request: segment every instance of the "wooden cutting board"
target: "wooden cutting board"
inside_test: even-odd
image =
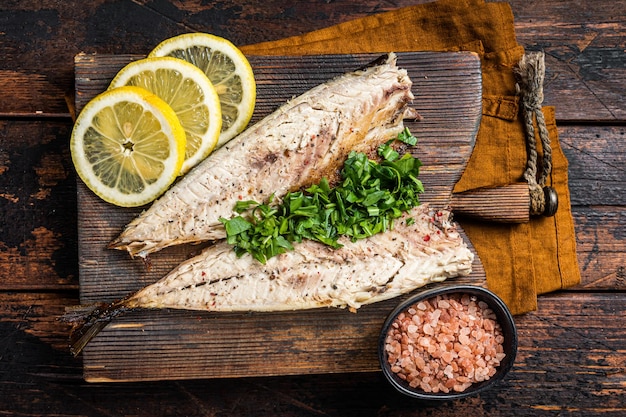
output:
[[[319,309],[304,311],[268,313],[209,313],[190,311],[138,311],[122,316],[106,327],[83,351],[84,376],[87,381],[126,381],[257,376],[324,373],[378,371],[377,341],[383,321],[403,297],[362,307],[355,314],[343,309]],[[424,162],[420,177],[427,188],[422,200],[438,207],[448,207],[453,187],[462,174],[473,148],[482,110],[482,90],[480,61],[474,53],[444,53],[417,52],[398,54],[398,65],[407,69],[414,83],[415,107],[423,117],[423,121],[406,124],[420,140],[413,152]],[[124,252],[105,249],[107,245],[141,209],[125,209],[109,205],[98,198],[78,179],[78,219],[80,294],[81,303],[113,301],[156,281],[184,259],[199,252],[201,245],[168,248],[152,255],[152,267],[149,272],[140,260],[133,260]],[[270,113],[285,101],[337,75],[354,70],[375,59],[379,55],[326,55],[298,57],[249,57],[257,82],[257,104],[252,123]],[[94,96],[105,90],[116,72],[129,62],[143,57],[136,55],[93,55],[79,54],[75,60],[76,107],[78,112]],[[457,283],[485,284],[484,270],[477,255],[471,277],[450,280],[438,285]]]

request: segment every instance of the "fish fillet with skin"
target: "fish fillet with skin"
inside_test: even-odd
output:
[[[449,218],[450,213],[446,211],[433,211],[425,204],[415,208],[396,221],[393,229],[364,239],[353,241],[344,237],[339,240],[344,246],[336,250],[316,241],[306,240],[296,245],[293,250],[269,259],[266,264],[261,264],[247,254],[238,259],[231,245],[222,242],[205,249],[201,254],[182,263],[159,281],[141,290],[126,300],[125,305],[131,308],[172,308],[215,311],[273,311],[306,309],[330,306],[358,309],[361,305],[377,302],[403,294],[427,284],[470,273],[473,255]]]
[[[317,182],[324,176],[332,178],[341,167],[351,150],[369,152],[403,131],[403,118],[418,118],[417,112],[407,106],[413,98],[411,91],[412,84],[405,70],[397,68],[395,54],[388,54],[384,60],[368,68],[344,75],[316,87],[286,103],[276,111],[245,131],[214,153],[190,172],[143,213],[133,220],[117,238],[109,244],[110,248],[125,250],[132,256],[145,257],[151,253],[172,245],[217,240],[225,237],[225,231],[219,217],[230,218],[234,216],[233,208],[238,200],[266,201],[270,195],[280,198],[288,192]]]
[[[120,314],[133,309],[153,309],[166,308],[223,312],[242,311],[279,311],[308,309],[324,307],[347,307],[354,311],[363,305],[399,296],[430,283],[470,274],[474,256],[450,219],[450,211],[433,211],[425,204],[413,209],[395,221],[394,229],[355,241],[340,237],[343,247],[335,249],[318,242],[306,240],[296,245],[293,250],[268,259],[266,264],[258,263],[248,252],[238,259],[232,247],[223,240],[205,249],[201,254],[182,263],[163,278],[128,297],[97,310],[85,319],[80,317],[81,324],[72,336],[72,352],[76,355],[108,323]]]

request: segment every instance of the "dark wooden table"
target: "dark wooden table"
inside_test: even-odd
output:
[[[626,2],[622,0],[575,1],[547,0],[540,2],[511,0],[519,43],[532,50],[544,49],[548,57],[544,104],[556,106],[561,144],[569,160],[569,176],[582,285],[539,297],[538,310],[516,318],[521,340],[515,368],[497,388],[477,397],[438,406],[415,403],[391,391],[380,373],[341,374],[114,384],[90,384],[83,382],[81,358],[73,358],[67,351],[68,328],[56,320],[66,307],[78,303],[76,178],[67,146],[72,124],[66,100],[74,91],[73,57],[79,52],[120,53],[146,53],[160,40],[185,31],[207,31],[221,35],[240,45],[294,35],[354,18],[413,4],[417,1],[308,1],[290,5],[280,0],[200,2],[105,0],[89,2],[20,0],[0,4],[0,240],[0,415],[129,416],[183,415],[386,416],[516,415],[521,416],[626,416],[626,152]]]

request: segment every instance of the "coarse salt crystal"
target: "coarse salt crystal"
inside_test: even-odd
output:
[[[495,323],[493,320],[489,319],[485,319],[483,322],[483,326],[485,330],[485,331],[489,332],[493,332],[493,331],[495,328]]]
[[[441,358],[447,363],[451,363],[454,358],[454,354],[452,352],[446,351],[441,354]]]
[[[425,368],[426,364],[426,363],[423,357],[421,356],[415,356],[414,359],[416,366],[418,369],[422,370]]]
[[[466,335],[464,334],[460,334],[458,338],[458,339],[461,344],[466,346],[470,344],[470,338]]]

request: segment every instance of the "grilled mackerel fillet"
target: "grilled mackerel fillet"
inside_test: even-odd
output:
[[[404,294],[429,283],[469,274],[474,256],[450,219],[450,211],[431,211],[426,203],[396,219],[394,229],[360,240],[339,240],[344,246],[337,250],[308,239],[294,246],[294,250],[268,259],[267,264],[261,264],[248,253],[238,258],[230,245],[223,240],[205,249],[201,254],[182,263],[159,281],[144,288],[129,297],[106,306],[100,306],[86,313],[78,311],[67,314],[66,321],[79,322],[72,336],[72,352],[77,355],[89,341],[114,318],[130,310],[164,308],[215,311],[277,311],[307,309],[323,307],[347,307],[354,310],[365,304],[377,302]]]
[[[371,67],[341,76],[314,88],[287,103],[222,147],[191,171],[146,211],[128,224],[120,236],[110,243],[109,247],[128,251],[131,256],[145,257],[151,253],[172,245],[221,239],[225,237],[225,230],[219,218],[232,218],[235,203],[240,200],[266,201],[271,194],[279,198],[288,192],[317,182],[324,176],[332,178],[340,168],[350,151],[369,152],[385,141],[395,137],[403,128],[403,119],[419,117],[415,111],[407,106],[412,99],[411,82],[405,70],[397,68],[395,54],[391,54]]]
[[[272,311],[306,309],[329,306],[358,308],[362,305],[377,302],[409,292],[428,283],[442,281],[446,278],[470,274],[473,255],[449,219],[450,213],[445,211],[432,212],[425,204],[415,208],[396,221],[392,230],[357,241],[342,238],[343,247],[335,249],[314,241],[306,240],[296,245],[294,250],[269,259],[266,264],[261,264],[248,254],[238,258],[230,245],[224,242],[208,247],[199,255],[184,262],[159,281],[143,289],[125,301],[125,306],[131,308],[174,308],[216,311]]]

